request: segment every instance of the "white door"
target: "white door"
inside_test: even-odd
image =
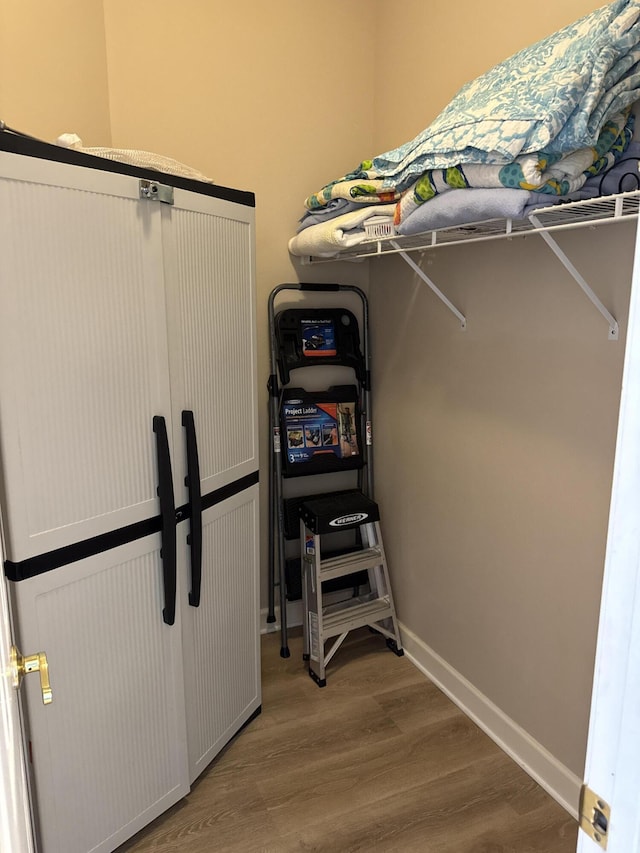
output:
[[[4,578],[0,578],[0,789],[0,849],[17,853],[34,853],[26,770],[17,692],[14,686],[10,664],[10,655],[13,642],[10,620],[6,585]],[[3,556],[0,547],[0,561]]]
[[[22,690],[28,712],[27,728],[33,765],[33,787],[40,849],[45,853],[108,853],[189,792],[188,778],[180,613],[172,626],[163,620],[161,537],[155,534],[15,584],[18,647],[46,651],[54,701],[45,707],[41,700],[37,679],[25,679]]]
[[[0,255],[2,259],[2,285],[0,289],[0,386],[2,390],[2,417],[0,421],[4,490],[11,498],[3,516],[8,561],[19,562],[154,516],[158,513],[152,418],[165,415],[171,435],[160,217],[159,205],[139,200],[138,179],[2,152],[0,156]]]
[[[178,538],[190,535],[181,602],[183,624],[190,777],[193,782],[261,703],[260,688],[258,530],[258,459],[253,209],[236,203],[175,189],[173,206],[163,207],[163,241],[167,287],[167,309],[175,456],[174,464],[179,503],[188,504],[193,493],[184,484],[189,477],[188,440],[197,446],[197,496],[202,502],[201,560],[192,549],[195,532],[189,521],[179,525]],[[194,594],[194,572],[201,574]],[[190,425],[185,426],[185,411]]]
[[[201,596],[197,608],[189,605],[190,580],[184,587],[185,610],[183,616],[186,698],[190,780],[194,781],[260,705],[259,598],[258,484],[208,509],[203,514],[203,550]]]
[[[639,853],[640,849],[640,338],[640,231],[636,244],[621,400],[598,637],[585,776],[586,786],[612,810],[606,826],[596,810],[606,814],[595,801],[589,810],[589,818],[597,818],[595,831],[580,833],[577,850],[581,853],[597,853],[606,837],[608,853]]]
[[[0,157],[0,244],[4,270],[0,292],[0,385],[2,393],[0,428],[3,480],[3,522],[18,644],[23,651],[47,651],[55,702],[43,707],[36,685],[27,680],[23,692],[33,764],[33,788],[40,848],[47,853],[84,853],[110,851],[189,791],[180,614],[170,619],[172,571],[165,576],[158,519],[158,418],[165,418],[170,452],[172,432],[159,204],[140,200],[138,179],[3,153]],[[173,486],[167,477],[169,505],[175,501]]]
[[[3,390],[0,424],[7,562],[21,646],[47,650],[57,703],[44,709],[32,685],[25,692],[38,836],[43,853],[109,852],[189,791],[189,753],[193,779],[259,705],[257,446],[253,210],[242,205],[176,189],[175,207],[139,199],[138,179],[7,154],[0,154],[0,247],[3,259],[3,285],[0,291],[0,386]],[[203,514],[202,607],[190,605],[190,528],[179,505],[189,503],[183,412],[189,412],[197,429]],[[176,573],[171,575],[158,515],[163,505],[173,504],[164,520],[177,535]],[[157,420],[167,425],[166,452],[174,476],[163,478],[157,450]],[[171,619],[167,619],[172,576],[182,594]],[[186,690],[192,728],[187,745],[184,660],[189,664]]]
[[[173,206],[163,206],[163,242],[167,289],[167,313],[175,448],[185,446],[180,412],[193,410],[197,433],[202,495],[208,494],[258,471],[258,448],[254,250],[254,208],[176,188]],[[176,482],[182,485],[185,461],[184,453],[176,458]]]

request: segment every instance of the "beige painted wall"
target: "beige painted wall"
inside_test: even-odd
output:
[[[54,3],[44,3],[39,0],[0,0],[0,117],[8,126],[52,142],[63,132],[75,132],[81,136],[85,145],[110,145],[110,128],[103,7],[103,0],[58,0]]]
[[[376,479],[400,617],[407,627],[577,775],[583,770],[624,342],[609,343],[606,324],[537,237],[498,244],[439,249],[422,260],[427,272],[469,319],[467,332],[399,258],[384,259],[370,266],[375,399]],[[451,4],[401,0],[394,11],[404,20],[404,33],[424,33],[419,52],[408,48],[405,36],[383,33],[393,57],[376,91],[376,152],[407,141],[430,122],[461,84],[526,45],[602,4],[564,0],[538,16],[515,6],[506,14],[502,3],[459,2],[455,15],[470,26],[449,28]],[[625,226],[562,236],[561,243],[624,327],[631,270],[632,228]]]

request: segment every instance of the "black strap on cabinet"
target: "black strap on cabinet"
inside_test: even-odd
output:
[[[4,564],[5,577],[12,582],[20,582],[113,549],[161,531],[161,516],[155,516],[68,545],[18,561],[6,560]],[[202,510],[206,510],[255,485],[259,482],[258,470],[202,497]],[[190,505],[186,504],[176,508],[175,515],[176,525],[190,518]]]
[[[177,575],[176,556],[176,514],[173,490],[173,481],[167,432],[165,418],[161,416],[153,416],[153,430],[156,436],[157,459],[159,484],[158,489],[158,495],[160,500],[161,530],[162,543],[161,554],[163,569],[164,601],[163,619],[166,624],[173,625],[175,621]]]
[[[190,530],[187,542],[190,548],[191,570],[191,589],[189,595],[189,604],[197,608],[200,604],[202,569],[202,499],[200,485],[200,475],[197,442],[193,411],[185,410],[182,413],[182,424],[186,431],[187,475],[185,481],[189,494],[188,508],[189,506]]]

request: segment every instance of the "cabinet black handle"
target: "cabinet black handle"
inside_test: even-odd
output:
[[[173,625],[175,621],[177,573],[176,562],[176,517],[170,454],[165,418],[161,416],[153,416],[153,430],[156,435],[156,441],[158,476],[159,481],[158,494],[160,500],[161,520],[161,536],[162,540],[161,555],[163,570],[164,600],[163,619],[166,624]]]
[[[191,571],[191,589],[189,595],[189,604],[197,608],[200,604],[202,569],[202,499],[200,485],[200,474],[196,432],[193,412],[185,409],[182,413],[182,424],[186,431],[187,475],[185,482],[189,492],[190,531],[188,541],[190,549]]]

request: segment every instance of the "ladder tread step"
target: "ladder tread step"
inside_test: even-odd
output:
[[[325,637],[330,635],[329,632],[334,633],[351,630],[382,619],[393,616],[393,610],[388,597],[370,599],[366,596],[353,598],[346,601],[323,608],[322,623],[322,632]]]
[[[344,575],[353,573],[357,571],[375,568],[383,563],[383,556],[380,547],[374,547],[347,554],[335,556],[321,561],[320,568],[320,576],[322,580],[326,580]]]

